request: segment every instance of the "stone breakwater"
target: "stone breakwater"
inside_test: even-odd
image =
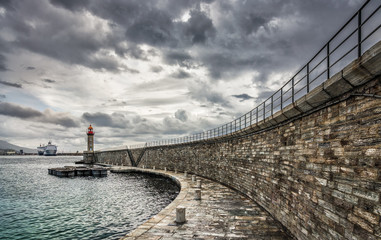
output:
[[[126,167],[114,167],[110,170],[115,173],[122,173],[137,172],[161,175],[172,178],[181,188],[180,193],[174,201],[159,213],[128,234],[122,239],[127,240],[166,239],[246,239],[281,240],[294,239],[288,235],[280,223],[275,220],[265,211],[253,201],[231,189],[216,182],[197,176],[185,175],[184,173]],[[178,207],[185,208],[185,223],[179,224],[175,222],[176,216],[176,210]],[[202,189],[201,199],[195,199],[195,191]],[[197,188],[197,180],[202,182],[201,188]]]
[[[381,239],[380,219],[381,215],[381,101],[379,97],[381,93],[381,43],[378,43],[361,57],[305,96],[268,119],[248,128],[233,134],[209,140],[185,144],[146,148],[142,160],[139,165],[151,168],[187,171],[222,183],[239,191],[254,200],[280,222],[298,239],[306,240],[331,239]],[[102,153],[95,153],[99,162],[132,165],[127,155],[123,159],[121,151]],[[138,156],[144,149],[131,149],[134,155]]]

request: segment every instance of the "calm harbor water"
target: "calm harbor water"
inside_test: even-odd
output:
[[[85,177],[67,178],[59,178],[48,174],[48,168],[72,165],[83,157],[68,157],[20,156],[8,157],[0,156],[0,239],[118,239],[157,213],[166,206],[177,196],[179,189],[171,180],[147,175],[133,174],[116,174],[110,173],[104,178]]]

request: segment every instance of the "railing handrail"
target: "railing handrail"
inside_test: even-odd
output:
[[[381,24],[373,28],[367,36],[363,36],[362,31],[365,24],[369,22],[381,8],[381,3],[364,19],[362,19],[362,11],[370,2],[378,0],[367,0],[345,24],[334,34],[312,58],[304,65],[279,89],[272,94],[272,95],[252,109],[238,118],[218,127],[187,136],[161,140],[157,140],[141,144],[129,146],[130,149],[166,145],[170,145],[186,143],[210,139],[221,136],[225,136],[246,128],[263,120],[273,115],[274,110],[280,111],[290,104],[298,100],[297,95],[302,92],[309,93],[314,82],[319,80],[326,73],[326,80],[332,76],[332,68],[338,63],[344,59],[357,48],[357,58],[361,56],[364,50],[361,45],[380,29]],[[346,48],[341,56],[331,64],[331,55],[334,53],[353,37],[357,31],[357,43],[353,46]],[[357,27],[352,31],[344,39],[335,46],[330,49],[331,45],[345,29],[349,28],[351,23],[357,16]],[[306,84],[295,89],[296,85],[301,84],[306,77]],[[298,75],[305,71],[307,72],[299,79],[296,79]],[[326,65],[320,72],[317,72],[325,61]],[[274,101],[280,100],[280,103],[274,105]],[[324,54],[321,60],[318,58],[320,54]],[[313,63],[315,60],[319,61],[314,66]],[[280,92],[280,97],[274,97]],[[317,73],[315,76],[310,73]],[[285,89],[291,84],[290,88]],[[246,120],[249,115],[249,121]],[[241,122],[244,118],[244,123]]]

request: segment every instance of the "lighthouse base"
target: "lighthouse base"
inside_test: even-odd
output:
[[[95,156],[93,151],[84,151],[83,154],[83,162],[86,164],[91,164],[95,163]]]

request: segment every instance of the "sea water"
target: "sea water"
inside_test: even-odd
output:
[[[166,206],[177,196],[179,189],[171,180],[162,177],[139,174],[118,174],[108,173],[107,177],[100,178],[90,177],[60,178],[48,174],[48,168],[59,167],[74,165],[74,161],[79,161],[83,157],[67,157],[55,156],[51,157],[39,156],[0,156],[0,239],[118,239],[144,222],[157,213]]]

